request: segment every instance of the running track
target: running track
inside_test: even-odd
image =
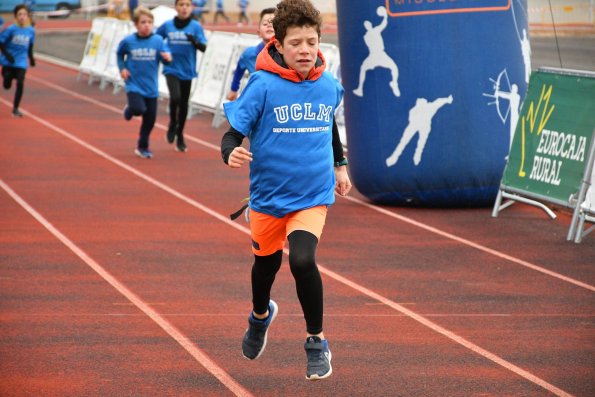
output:
[[[518,203],[493,220],[489,209],[414,209],[373,206],[356,192],[332,206],[318,254],[325,285],[325,330],[333,351],[334,376],[323,382],[304,381],[303,321],[288,266],[283,266],[272,293],[280,306],[280,316],[271,329],[266,353],[255,363],[241,358],[240,344],[250,306],[250,254],[246,223],[227,219],[247,194],[247,170],[230,170],[221,162],[218,145],[225,128],[210,128],[211,116],[202,113],[187,123],[189,153],[181,154],[165,143],[166,102],[161,102],[158,123],[151,138],[154,160],[141,160],[132,155],[139,122],[126,123],[120,115],[126,97],[77,80],[76,72],[41,61],[28,74],[22,108],[27,116],[21,120],[9,117],[13,91],[0,93],[0,261],[0,395],[7,396],[591,396],[595,395],[595,239],[590,235],[579,245],[565,241],[570,216],[560,211],[558,220],[551,220],[538,210]]]

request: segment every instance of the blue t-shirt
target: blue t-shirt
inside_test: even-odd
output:
[[[334,112],[342,99],[343,89],[339,83],[330,73],[324,72],[318,80],[306,80],[298,83],[290,81],[268,71],[258,71],[251,75],[247,85],[238,100],[224,104],[226,115],[232,127],[249,138],[253,160],[250,164],[250,207],[259,212],[281,218],[289,213],[321,205],[329,205],[335,202],[334,190],[335,184],[332,144],[332,127]]]
[[[155,98],[159,96],[158,87],[158,74],[159,62],[162,61],[161,52],[170,52],[162,37],[158,35],[152,34],[146,37],[139,37],[137,32],[126,37],[120,42],[117,50],[118,64],[120,70],[126,69],[130,72],[130,76],[126,81],[126,92],[135,92],[147,98]]]
[[[240,87],[240,83],[243,76],[246,70],[251,74],[255,72],[256,61],[257,55],[261,52],[265,45],[264,42],[260,42],[257,46],[249,47],[244,50],[239,59],[237,65],[233,78],[231,85],[231,91],[238,91]]]
[[[35,42],[35,30],[32,26],[21,27],[16,24],[13,24],[0,33],[0,42],[5,46],[5,50],[14,58],[14,63],[10,63],[6,58],[3,51],[0,57],[0,64],[6,66],[23,69],[28,69],[28,55],[29,47]]]
[[[241,10],[245,11],[249,3],[249,1],[247,0],[239,0],[238,3]]]
[[[167,40],[167,44],[171,51],[173,60],[170,64],[164,65],[163,72],[166,75],[172,75],[177,77],[181,80],[191,80],[197,76],[196,67],[196,49],[192,43],[187,39],[186,33],[191,34],[199,42],[206,44],[207,42],[203,29],[197,21],[193,20],[183,28],[179,29],[175,26],[174,21],[171,20],[161,25],[157,30],[157,34]]]
[[[192,3],[194,7],[193,12],[193,14],[197,14],[201,13],[205,11],[206,1],[207,0],[193,0]]]

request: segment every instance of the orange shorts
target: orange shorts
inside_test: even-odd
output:
[[[327,211],[327,206],[319,206],[291,213],[282,218],[277,218],[273,216],[257,212],[251,209],[249,213],[249,219],[251,231],[252,245],[253,254],[260,256],[265,256],[270,255],[284,248],[286,239],[289,234],[296,230],[303,230],[314,234],[319,240],[324,227]]]

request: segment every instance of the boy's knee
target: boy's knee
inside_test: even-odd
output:
[[[312,253],[300,251],[296,252],[290,252],[289,259],[290,270],[294,275],[306,273],[315,269],[316,269],[315,257]]]
[[[134,116],[140,116],[144,114],[146,110],[145,108],[141,107],[132,107],[134,106],[130,107],[129,108],[130,113]]]
[[[177,106],[179,106],[181,102],[181,95],[179,94],[173,94],[171,91],[170,94],[170,99],[169,97],[170,104]]]

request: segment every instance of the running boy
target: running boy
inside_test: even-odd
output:
[[[27,7],[23,4],[16,6],[13,11],[15,23],[10,26],[0,33],[0,65],[2,65],[2,71],[3,85],[4,89],[9,90],[12,85],[12,80],[16,80],[16,87],[12,112],[13,117],[23,117],[23,115],[19,110],[20,103],[23,96],[25,75],[29,64],[33,67],[35,66],[35,60],[33,54],[33,46],[35,39],[35,30],[30,24],[30,16]]]
[[[247,8],[249,4],[249,0],[239,0],[238,3],[240,10],[238,22],[238,26],[242,26],[242,22],[246,22],[246,24],[250,24],[250,20],[247,13]]]
[[[218,17],[221,16],[227,21],[225,22],[229,22],[229,18],[225,13],[224,11],[223,0],[216,0],[216,11],[214,15],[214,19],[213,24],[217,24]]]
[[[315,260],[316,249],[323,229],[328,207],[336,201],[334,194],[347,195],[351,187],[346,167],[347,161],[344,156],[333,115],[342,98],[343,88],[325,68],[325,60],[319,49],[321,18],[319,12],[309,0],[283,0],[278,4],[273,22],[275,36],[258,56],[256,68],[242,94],[236,101],[227,103],[224,108],[231,127],[222,138],[221,149],[224,162],[231,168],[238,168],[250,162],[250,191],[249,214],[254,262],[251,275],[253,308],[248,319],[248,327],[242,341],[243,355],[249,359],[257,359],[266,347],[268,328],[278,314],[278,306],[270,297],[271,288],[281,264],[285,240],[289,242],[289,263],[306,323],[306,338],[305,349],[307,357],[306,378],[310,380],[324,379],[332,374],[331,355],[328,343],[323,333],[323,285]],[[250,139],[250,152],[241,146],[244,136]]]
[[[231,85],[231,89],[226,98],[231,101],[237,99],[242,77],[247,70],[250,74],[255,72],[256,68],[256,58],[266,44],[275,34],[273,27],[272,21],[274,17],[275,8],[266,8],[261,11],[260,16],[259,26],[257,31],[258,35],[262,40],[258,45],[246,48],[241,55],[236,67]]]
[[[206,39],[203,29],[197,21],[192,18],[192,12],[193,8],[191,0],[175,0],[175,7],[178,15],[172,20],[166,22],[157,29],[157,34],[166,39],[174,61],[169,64],[164,65],[163,72],[166,78],[169,91],[169,112],[170,120],[166,138],[168,143],[172,144],[176,141],[176,150],[180,152],[186,152],[187,148],[183,134],[183,130],[187,119],[189,99],[191,91],[192,79],[197,77],[196,66],[197,61],[196,50],[206,51]]]
[[[152,158],[152,153],[149,149],[149,137],[156,121],[158,90],[158,67],[160,61],[171,62],[172,57],[162,37],[153,33],[153,14],[146,8],[140,7],[135,10],[133,17],[137,32],[125,37],[120,43],[117,50],[118,65],[122,77],[125,81],[128,104],[124,110],[124,119],[129,120],[134,116],[142,116],[142,122],[137,147],[134,152],[139,157],[148,159]]]

